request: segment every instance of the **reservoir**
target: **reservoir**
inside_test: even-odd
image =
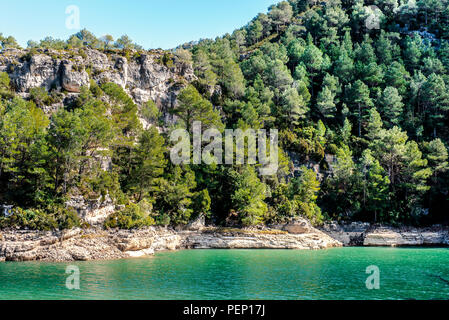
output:
[[[351,247],[316,251],[280,250],[190,250],[157,253],[153,256],[145,258],[109,261],[74,262],[70,263],[14,262],[0,263],[0,299],[48,299],[52,300],[69,299],[111,299],[190,300],[255,299],[297,300],[320,299],[342,300],[365,299],[449,299],[449,248],[381,248]],[[65,274],[68,266],[78,268],[80,289],[69,290],[66,286],[67,279],[72,274]],[[366,285],[374,276],[378,277],[378,290]],[[378,270],[377,276],[371,270]]]

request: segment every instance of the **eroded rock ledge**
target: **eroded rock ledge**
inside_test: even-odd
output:
[[[449,246],[449,227],[435,226],[424,228],[403,227],[399,228],[371,225],[367,223],[354,222],[349,224],[339,224],[335,223],[328,223],[320,229],[333,238],[339,241],[346,246]]]
[[[236,229],[223,229],[211,227],[200,230],[187,230],[177,231],[168,228],[153,227],[145,229],[128,231],[124,230],[110,230],[90,229],[86,230],[78,229],[62,232],[12,231],[0,231],[0,261],[50,261],[55,262],[101,260],[108,260],[151,255],[158,251],[186,249],[206,249],[210,248],[237,249],[322,249],[343,246],[340,242],[333,239],[321,231],[314,229],[304,233],[297,234],[275,229],[256,230]]]

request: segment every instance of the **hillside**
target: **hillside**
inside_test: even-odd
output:
[[[102,208],[105,202],[112,205],[106,227],[133,228],[155,224],[186,224],[200,215],[217,224],[246,226],[285,221],[302,215],[317,224],[327,219],[405,224],[447,223],[449,203],[448,127],[449,95],[449,9],[446,1],[326,1],[290,0],[269,8],[268,14],[260,14],[244,27],[222,37],[183,45],[172,52],[145,50],[123,37],[112,46],[107,37],[98,39],[85,29],[65,42],[48,38],[25,49],[19,48],[12,37],[0,37],[0,203],[15,205],[11,218],[0,218],[0,225],[43,229],[64,228],[79,224],[80,207]],[[275,176],[258,176],[255,165],[172,165],[169,157],[171,129],[182,127],[191,132],[192,123],[198,120],[206,121],[209,127],[233,129],[279,129],[280,169]]]

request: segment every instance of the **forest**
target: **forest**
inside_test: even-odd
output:
[[[84,225],[66,202],[75,196],[91,199],[110,197],[121,209],[108,218],[104,227],[129,229],[153,225],[184,225],[201,215],[210,222],[219,225],[253,226],[287,221],[296,217],[304,217],[319,225],[328,220],[347,221],[362,221],[392,225],[413,225],[446,224],[449,220],[449,173],[448,154],[449,132],[449,5],[447,1],[425,0],[291,0],[278,3],[256,17],[245,26],[221,37],[183,44],[165,56],[163,63],[169,66],[173,58],[193,66],[197,80],[185,85],[178,97],[178,105],[170,111],[179,120],[174,124],[167,124],[153,100],[142,106],[137,106],[121,87],[113,83],[94,83],[82,89],[75,102],[50,115],[43,113],[42,107],[60,100],[60,92],[36,88],[31,90],[29,99],[23,99],[16,94],[7,73],[0,73],[0,203],[14,204],[14,215],[0,218],[0,227],[15,227],[46,230]],[[202,121],[205,128],[234,129],[279,129],[280,167],[275,176],[258,176],[257,165],[173,165],[170,161],[169,132],[177,127],[191,131],[193,121]],[[116,41],[109,35],[99,38],[85,29],[64,41],[49,37],[39,42],[30,41],[27,46],[30,53],[38,47],[59,50],[81,50],[84,46],[106,52],[122,52],[127,55],[144,50],[125,35]],[[19,47],[14,37],[0,35],[0,49]],[[112,166],[104,171],[99,159],[112,159]],[[152,124],[151,128],[144,130],[139,117]]]

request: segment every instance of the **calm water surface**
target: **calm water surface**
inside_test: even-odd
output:
[[[0,263],[0,299],[178,299],[185,300],[256,299],[279,299],[283,300],[312,299],[449,299],[449,284],[442,279],[449,280],[449,248],[337,248],[320,251],[256,250],[191,250],[161,253],[149,258],[101,262],[55,263],[28,262],[24,263]],[[80,270],[80,290],[69,290],[65,287],[66,277],[65,270],[68,265],[77,265]],[[367,290],[365,283],[367,277],[366,268],[372,264],[380,268],[380,290]]]

